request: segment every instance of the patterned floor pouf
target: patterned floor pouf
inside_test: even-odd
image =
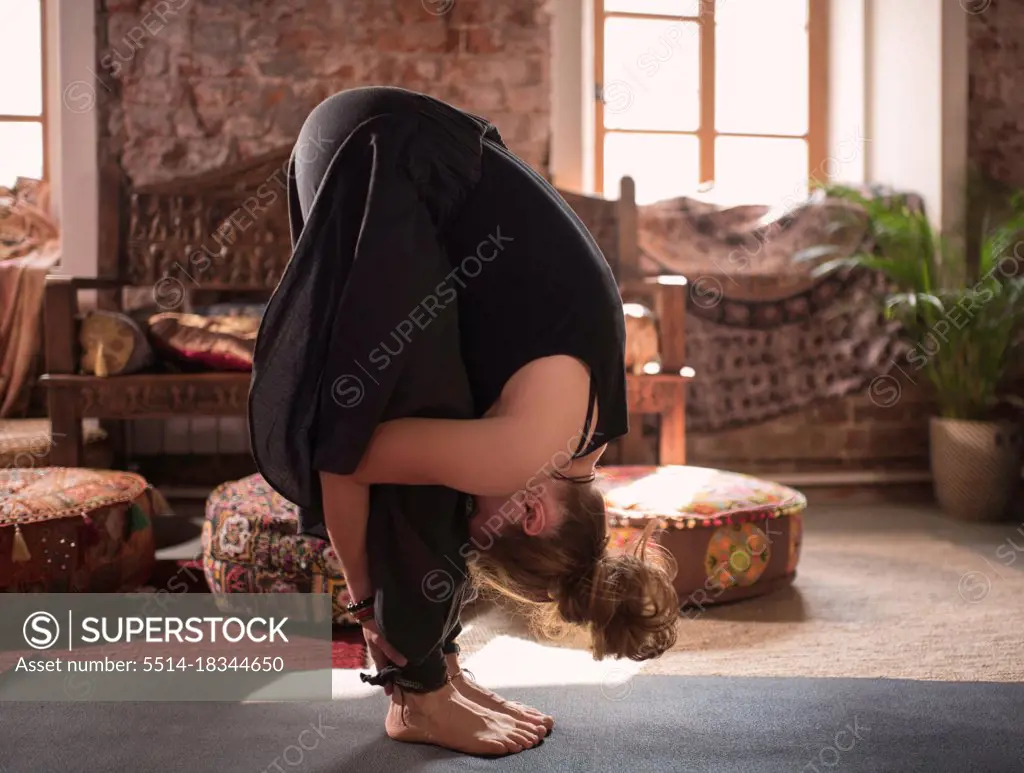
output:
[[[74,592],[107,593],[133,589],[147,582],[155,564],[155,544],[152,526],[153,517],[170,513],[165,498],[141,476],[128,472],[80,468],[41,467],[0,470],[0,592]]]
[[[646,467],[626,466],[601,468],[598,480],[606,499],[612,542],[616,547],[627,547],[653,519],[657,521],[658,542],[672,554],[679,566],[675,584],[683,608],[695,609],[767,593],[793,580],[800,554],[805,497],[799,491],[753,477],[706,468],[683,466]]]
[[[218,604],[225,609],[233,609],[231,593],[327,593],[331,595],[334,623],[355,625],[345,608],[350,601],[340,562],[329,543],[313,537],[298,535],[297,507],[273,490],[258,473],[217,487],[207,499],[203,536],[204,570],[209,587],[218,597]]]

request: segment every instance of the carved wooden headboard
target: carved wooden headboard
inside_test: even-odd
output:
[[[117,226],[118,237],[110,246],[116,256],[116,276],[130,286],[155,285],[169,277],[178,279],[184,287],[211,290],[272,290],[279,280],[291,254],[287,201],[287,164],[291,150],[290,146],[232,165],[190,177],[132,188],[118,171],[112,173],[116,179],[106,183],[121,190],[118,197],[126,211]]]

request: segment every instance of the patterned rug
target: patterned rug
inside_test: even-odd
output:
[[[765,597],[689,612],[680,619],[678,644],[660,659],[639,663],[612,660],[596,663],[589,657],[584,634],[552,642],[533,636],[524,620],[497,606],[479,606],[464,615],[466,632],[460,639],[469,667],[492,688],[505,683],[550,684],[575,673],[598,683],[637,674],[692,676],[891,678],[948,681],[1024,682],[1024,645],[1018,621],[1024,620],[1024,523],[968,524],[946,520],[931,506],[811,506],[806,517],[802,558],[794,586]]]

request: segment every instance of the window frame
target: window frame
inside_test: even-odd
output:
[[[50,175],[49,141],[48,100],[48,51],[46,31],[47,27],[47,0],[37,0],[40,11],[40,21],[41,91],[41,108],[39,116],[0,114],[0,124],[17,123],[23,123],[40,124],[42,132],[42,180],[48,183]]]
[[[643,12],[605,11],[605,0],[592,0],[593,37],[594,117],[594,189],[597,194],[605,194],[604,154],[606,137],[610,134],[654,134],[697,137],[699,144],[699,185],[715,180],[715,145],[717,137],[803,139],[807,142],[809,181],[811,187],[826,183],[828,175],[828,124],[829,0],[808,0],[809,81],[808,129],[805,135],[790,135],[720,132],[715,128],[716,84],[716,53],[715,16],[717,0],[699,0],[698,16],[674,16]],[[609,129],[605,127],[604,78],[605,20],[610,18],[627,18],[698,23],[700,39],[700,115],[698,128],[694,131],[630,129]]]

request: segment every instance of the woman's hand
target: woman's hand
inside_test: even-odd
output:
[[[390,662],[402,668],[407,664],[407,659],[395,650],[384,638],[380,632],[375,620],[371,619],[362,623],[363,634],[371,656],[379,674]],[[388,683],[385,687],[385,694],[391,696],[394,687]]]

